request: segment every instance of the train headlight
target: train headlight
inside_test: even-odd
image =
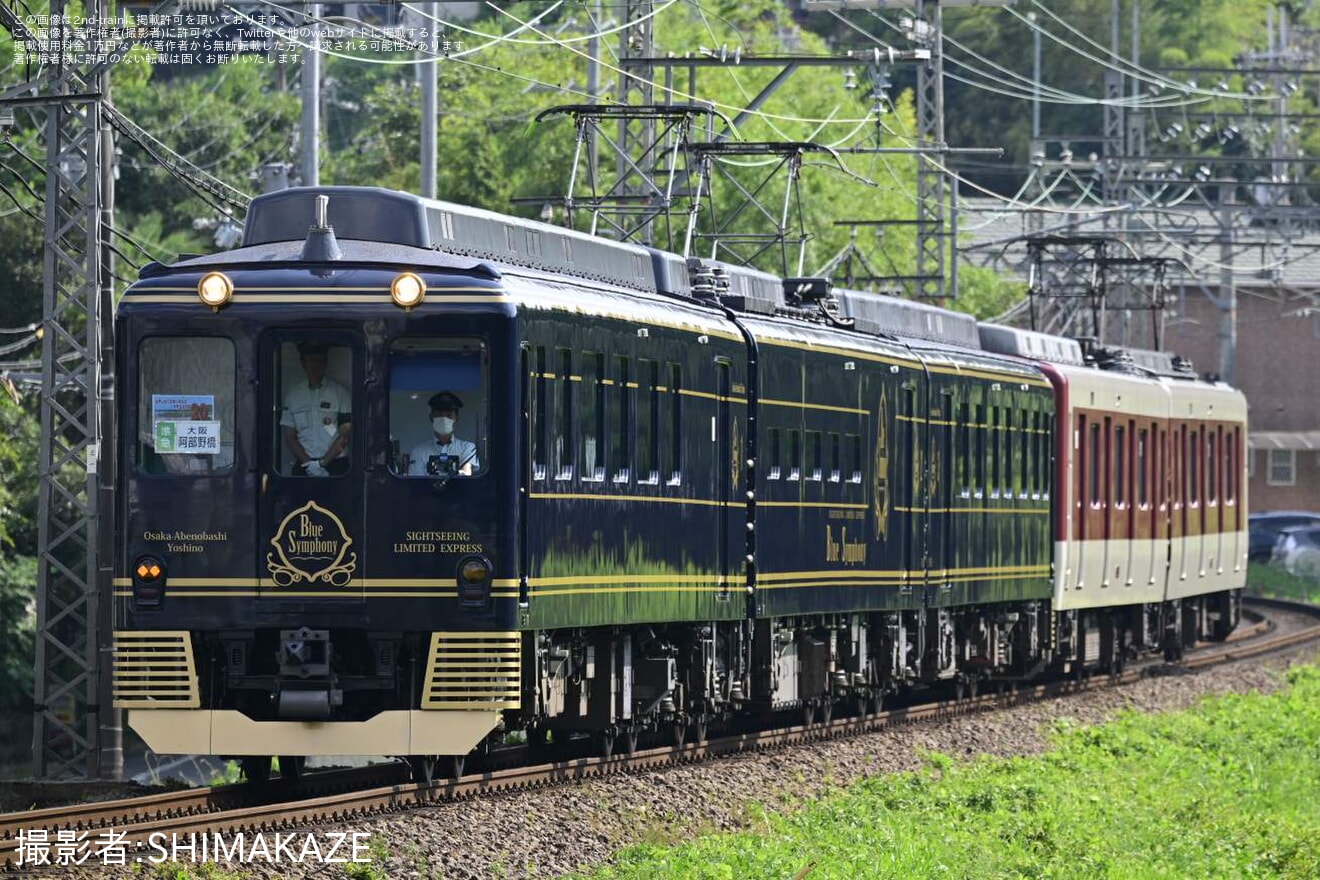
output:
[[[457,578],[458,594],[461,604],[484,607],[489,602],[492,571],[492,563],[483,556],[468,556],[461,560],[457,568]]]
[[[391,284],[391,296],[396,305],[406,309],[410,309],[421,304],[425,297],[426,285],[422,278],[412,272],[405,272],[394,278]]]
[[[133,592],[135,603],[139,606],[154,606],[160,604],[165,584],[165,568],[162,561],[152,556],[143,556],[138,558],[133,570]]]
[[[203,303],[217,310],[231,301],[234,289],[233,282],[225,274],[218,272],[213,272],[205,275],[200,279],[197,290],[199,298]]]

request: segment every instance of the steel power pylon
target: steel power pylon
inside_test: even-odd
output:
[[[122,771],[119,713],[113,709],[106,656],[110,649],[109,560],[98,537],[98,468],[113,464],[113,455],[101,456],[112,423],[112,273],[107,239],[114,202],[109,161],[114,146],[100,103],[109,91],[108,66],[77,65],[65,52],[72,33],[64,0],[51,0],[48,50],[52,56],[42,80],[24,84],[2,95],[12,104],[45,107],[45,248],[43,263],[41,429],[38,542],[37,622],[34,695],[33,772],[36,777],[117,777]],[[18,45],[38,46],[37,37],[7,5],[0,17]],[[102,21],[109,19],[109,0],[98,0],[94,14]]]

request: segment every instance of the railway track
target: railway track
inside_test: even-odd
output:
[[[979,712],[1100,688],[1131,683],[1168,664],[1145,660],[1119,674],[1009,688],[960,700],[946,700],[817,723],[714,737],[702,743],[653,748],[608,758],[582,757],[551,763],[497,769],[422,786],[406,781],[407,770],[401,763],[309,773],[297,784],[252,789],[242,784],[199,788],[126,799],[0,814],[0,868],[15,868],[19,830],[46,829],[53,844],[58,831],[87,832],[90,839],[103,829],[112,829],[140,848],[155,835],[223,834],[279,830],[347,821],[422,805],[708,759],[715,756],[782,747],[827,738],[854,736],[898,725]],[[1226,642],[1202,645],[1175,668],[1198,669],[1284,650],[1320,638],[1320,608],[1282,601],[1250,598],[1249,606],[1305,616],[1307,622],[1281,633],[1266,613],[1244,612],[1250,622],[1239,627]]]

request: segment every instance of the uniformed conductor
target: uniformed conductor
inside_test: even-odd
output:
[[[305,382],[295,384],[285,395],[280,423],[284,440],[294,459],[293,475],[320,477],[345,474],[349,470],[348,448],[351,435],[351,397],[349,391],[333,380],[326,378],[329,346],[323,343],[307,342],[299,344],[300,361],[305,375]]]
[[[476,447],[473,442],[455,437],[454,433],[459,413],[463,405],[461,399],[451,392],[442,391],[428,399],[433,438],[416,446],[411,452],[408,473],[412,475],[426,475],[428,462],[432,456],[449,455],[455,460],[458,474],[470,475],[480,468]]]

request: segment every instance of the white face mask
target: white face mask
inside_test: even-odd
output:
[[[447,417],[434,417],[432,422],[435,432],[441,435],[448,435],[452,433],[455,422],[453,418]]]

